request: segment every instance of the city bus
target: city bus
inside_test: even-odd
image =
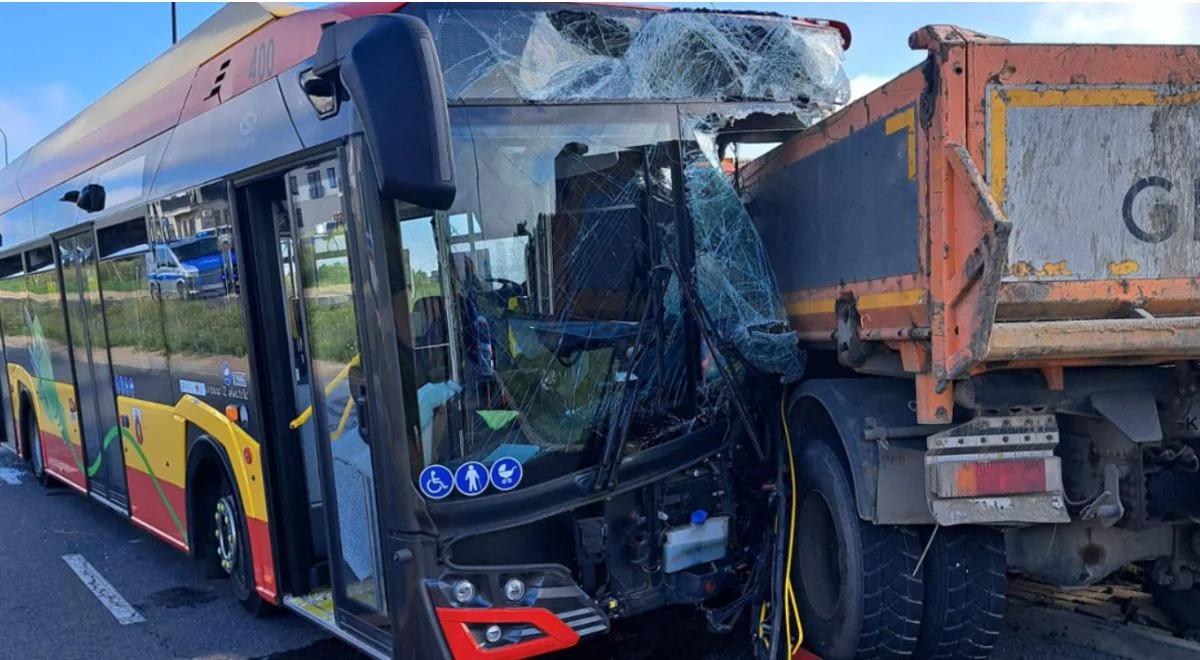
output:
[[[392,4],[292,8],[229,4],[184,39],[0,171],[0,316],[5,367],[0,374],[7,439],[42,484],[76,490],[196,560],[254,614],[285,607],[327,628],[372,657],[524,657],[564,649],[609,631],[612,621],[674,604],[698,605],[716,630],[730,630],[749,613],[757,648],[780,656],[798,640],[778,594],[793,550],[780,517],[787,473],[774,400],[748,402],[804,368],[758,241],[727,170],[731,157],[782,140],[849,101],[841,55],[851,40],[845,24],[767,14],[560,4]]]

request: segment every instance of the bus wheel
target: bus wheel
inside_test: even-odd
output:
[[[874,525],[860,519],[849,477],[835,451],[824,441],[804,439],[796,457],[797,486],[796,549],[791,573],[807,645],[821,657],[839,660],[844,658],[909,656],[914,651],[920,626],[923,594],[922,575],[918,562],[921,549],[918,533],[911,527]]]
[[[999,638],[1005,609],[1006,571],[1006,554],[1002,532],[986,528],[967,527],[941,527],[935,533],[924,564],[925,588],[924,610],[916,655],[931,660],[961,658],[988,658]]]
[[[151,297],[156,299],[161,298],[161,291],[160,286],[156,283],[151,282],[150,287],[150,291]]]
[[[177,285],[177,294],[180,299],[185,299],[189,298],[186,285],[184,282],[178,282]]]
[[[25,427],[26,447],[29,453],[31,470],[36,480],[43,486],[49,486],[50,482],[45,467],[39,425],[34,411],[30,410],[25,415]]]
[[[246,609],[256,616],[265,616],[270,607],[260,599],[255,589],[255,582],[249,538],[243,512],[228,482],[223,479],[221,485],[207,499],[212,522],[202,557],[209,565],[215,564],[218,570],[205,570],[210,574],[229,577],[235,597]]]

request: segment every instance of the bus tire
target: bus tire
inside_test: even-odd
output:
[[[859,657],[903,657],[913,654],[920,628],[924,592],[919,557],[921,549],[918,532],[912,527],[874,525],[859,518],[850,478],[836,451],[826,441],[803,439],[796,455],[797,511],[792,579],[807,646],[820,656],[834,660]]]
[[[926,556],[924,568],[925,586],[924,609],[916,656],[932,660],[988,657],[998,642],[1004,618],[1006,581],[1006,554],[1002,532],[982,527],[940,527],[935,533]]]
[[[244,512],[230,479],[226,474],[215,482],[209,482],[203,489],[200,511],[206,523],[198,531],[202,540],[202,547],[198,553],[206,576],[228,578],[234,595],[241,605],[255,617],[267,616],[272,608],[259,597],[256,590],[253,562]]]
[[[24,425],[25,446],[28,454],[31,472],[39,484],[45,487],[49,487],[51,482],[46,471],[39,424],[35,412],[30,408],[25,411],[23,417]]]

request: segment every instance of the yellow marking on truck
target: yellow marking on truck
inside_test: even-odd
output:
[[[876,309],[917,305],[925,302],[925,289],[911,289],[907,290],[861,295],[857,300],[857,308],[861,311]],[[837,298],[817,300],[802,300],[787,304],[787,310],[791,315],[800,316],[834,313],[836,308]]]
[[[885,133],[890,135],[902,130],[907,130],[907,179],[915,180],[917,171],[915,125],[915,109],[911,106],[905,110],[889,117],[885,121]]]
[[[1009,107],[1087,107],[1091,106],[1110,107],[1168,105],[1188,105],[1200,103],[1200,91],[1172,94],[1149,88],[1080,87],[1063,89],[995,88],[991,90],[989,109],[989,172],[991,193],[997,204],[1003,207],[1007,159],[1007,111]]]
[[[1067,260],[1063,260],[1056,262],[1045,262],[1042,267],[1036,268],[1028,261],[1021,261],[1011,265],[1007,270],[1007,274],[1022,279],[1033,277],[1044,278],[1073,276],[1074,274],[1070,269]]]
[[[1020,261],[1010,266],[1008,270],[1011,275],[1022,279],[1030,277],[1034,274],[1035,270],[1030,262],[1026,261]]]
[[[1002,208],[1006,181],[1006,161],[1007,107],[1005,94],[999,89],[994,88],[991,92],[989,138],[989,146],[991,153],[989,172],[992,196],[995,202]]]
[[[1140,270],[1140,266],[1137,261],[1131,259],[1127,259],[1122,261],[1108,263],[1107,269],[1110,275],[1121,277],[1132,275]]]
[[[1165,94],[1153,88],[1125,88],[1082,87],[1063,89],[1005,89],[1004,93],[1008,105],[1019,107],[1059,107],[1184,105],[1200,102],[1200,92],[1191,92],[1179,94]]]
[[[1065,259],[1057,262],[1047,262],[1035,273],[1040,277],[1064,277],[1073,275]]]

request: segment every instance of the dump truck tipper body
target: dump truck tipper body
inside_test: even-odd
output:
[[[912,34],[910,46],[929,52],[925,61],[740,169],[741,192],[764,240],[793,327],[810,354],[810,378],[792,397],[793,414],[807,434],[838,436],[853,478],[859,515],[877,523],[1004,528],[1009,566],[1061,584],[1089,584],[1132,562],[1145,562],[1151,582],[1174,589],[1191,588],[1200,542],[1193,522],[1200,511],[1194,361],[1200,357],[1200,67],[1200,47],[1016,44],[952,26],[929,26]]]

